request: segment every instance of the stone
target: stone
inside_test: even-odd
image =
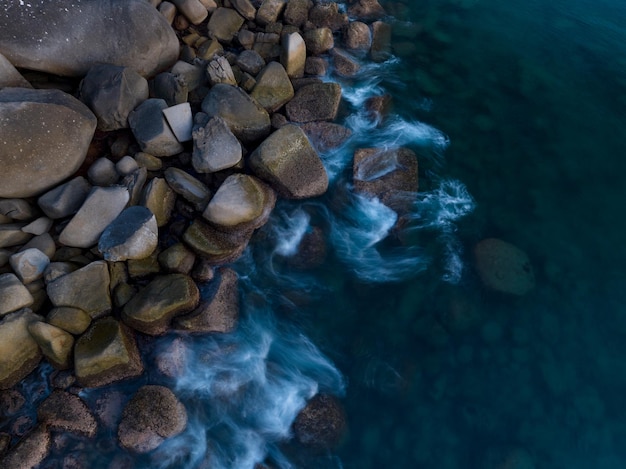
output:
[[[274,191],[255,177],[243,174],[235,174],[228,177],[219,188],[211,200],[203,213],[203,217],[222,231],[254,230],[266,223],[275,204],[276,198]]]
[[[127,263],[128,268],[128,272],[131,278],[136,278],[149,276],[156,273],[160,272],[160,267],[158,263],[158,253],[156,250],[152,255],[144,259],[138,260],[128,260]]]
[[[234,135],[245,144],[260,140],[270,133],[271,127],[269,115],[264,108],[240,88],[224,84],[218,84],[213,86],[202,103],[202,111],[211,117],[219,116],[225,121]]]
[[[270,61],[280,56],[280,36],[276,33],[267,33],[260,32],[256,33],[253,48],[256,52],[260,54],[266,62]]]
[[[72,349],[73,351],[74,339],[71,334],[53,325],[40,321],[29,324],[28,331],[39,346],[43,354],[56,369],[64,370],[70,368]]]
[[[91,318],[98,318],[111,310],[111,304],[109,288],[110,282],[109,270],[105,261],[95,261],[75,271],[60,277],[47,284],[47,292],[52,304],[56,307],[65,306],[79,308],[89,314]]]
[[[4,55],[0,54],[0,88],[10,87],[25,88],[32,88],[32,86],[19,72],[10,62]]]
[[[290,0],[287,4],[284,13],[284,24],[291,25],[300,28],[308,21],[309,11],[313,5],[312,0]]]
[[[341,86],[336,83],[314,83],[305,86],[297,90],[294,97],[286,106],[287,117],[293,122],[303,123],[307,122],[329,120],[334,120],[337,115],[341,98]]]
[[[321,55],[334,47],[334,40],[332,31],[328,27],[323,27],[305,31],[303,35],[307,50],[311,55]]]
[[[488,238],[479,242],[474,248],[474,257],[476,270],[483,284],[490,289],[500,292],[520,296],[527,294],[535,285],[535,279],[533,269],[527,254],[516,246],[502,240],[494,238]]]
[[[44,319],[28,309],[22,309],[3,317],[0,323],[0,389],[8,389],[12,387],[33,371],[41,360],[42,356],[40,348],[29,332],[27,327],[32,323]]]
[[[0,224],[0,248],[10,247],[20,245],[27,242],[31,239],[32,235],[21,230],[26,225],[22,223],[10,223],[8,224]]]
[[[244,23],[244,19],[237,11],[227,8],[218,7],[212,14],[207,26],[208,30],[209,36],[227,44],[230,43],[241,27]]]
[[[183,170],[178,168],[170,167],[164,173],[166,181],[173,191],[180,195],[194,206],[198,210],[204,210],[211,196],[209,189],[200,181]]]
[[[110,187],[94,187],[81,207],[59,235],[59,242],[67,246],[87,248],[95,245],[105,229],[123,210],[130,198],[127,188],[118,186]]]
[[[162,111],[168,107],[166,101],[161,99],[152,98],[145,101],[133,111],[129,115],[128,119],[130,127],[142,151],[150,154],[154,156],[171,156],[183,151],[183,147],[174,134],[167,123]]]
[[[286,71],[287,75],[291,78],[299,78],[304,75],[306,62],[306,45],[303,38],[297,31],[296,32],[283,36],[281,50],[280,61]]]
[[[265,61],[256,51],[252,50],[243,50],[237,58],[236,65],[244,72],[254,75],[258,74],[265,65]]]
[[[154,156],[144,152],[139,152],[134,155],[134,158],[138,165],[145,168],[149,171],[159,171],[163,167],[162,160]]]
[[[250,0],[231,0],[232,6],[236,9],[239,14],[249,21],[254,21],[256,17],[257,10],[251,2]]]
[[[79,268],[76,264],[68,262],[51,262],[44,272],[44,280],[46,284],[51,282],[62,276],[67,274],[73,272]]]
[[[51,447],[51,436],[50,432],[45,425],[39,425],[18,442],[4,457],[0,458],[0,467],[15,469],[31,469],[39,467],[49,454]]]
[[[320,121],[302,124],[300,127],[305,133],[314,147],[319,152],[325,152],[329,150],[337,148],[344,144],[352,136],[352,130],[344,126],[330,122]]]
[[[260,6],[257,11],[256,18],[256,23],[262,26],[277,22],[279,17],[285,8],[288,0],[263,0]]]
[[[191,313],[175,318],[174,325],[176,329],[194,333],[229,333],[234,331],[237,325],[239,313],[238,277],[235,271],[230,268],[225,267],[218,269],[216,277],[212,280],[205,297],[205,289],[203,289],[203,298],[197,308]]]
[[[162,111],[168,123],[176,138],[180,142],[185,142],[191,140],[191,133],[193,125],[193,120],[190,103],[186,102],[164,109]]]
[[[183,103],[188,101],[189,93],[186,82],[179,76],[169,72],[164,72],[157,75],[154,79],[149,82],[150,94],[151,98],[160,99],[164,100],[168,106],[172,106]]]
[[[0,274],[0,317],[1,317],[9,313],[32,305],[34,300],[31,294],[28,290],[15,274],[11,273]]]
[[[277,130],[260,145],[249,157],[249,164],[253,171],[261,178],[267,181],[283,198],[297,199],[315,197],[324,194],[328,187],[328,176],[321,160],[303,131],[297,126],[290,124],[284,126]]]
[[[75,373],[79,384],[85,387],[98,387],[117,381],[142,375],[143,367],[135,339],[131,330],[121,322],[109,316],[94,322],[83,336],[77,340],[74,350]]]
[[[378,62],[382,62],[388,59],[391,55],[391,26],[387,23],[381,21],[377,21],[371,24],[372,36],[372,42],[370,50],[370,56],[373,61]]]
[[[350,17],[358,18],[368,22],[380,19],[387,15],[384,9],[379,3],[378,0],[355,0],[348,8],[347,12]]]
[[[191,24],[197,25],[203,22],[208,16],[208,11],[206,7],[198,0],[170,0],[185,17]]]
[[[54,307],[48,314],[46,319],[48,323],[75,335],[79,335],[85,332],[91,323],[92,319],[90,315],[81,309],[73,307],[62,307]]]
[[[327,3],[318,3],[312,7],[312,8],[309,12],[309,20],[314,26],[319,28],[324,27],[328,27],[331,31],[336,32],[348,25],[348,16],[344,13],[340,13],[337,2],[329,2]]]
[[[161,349],[155,359],[157,368],[160,373],[169,378],[177,378],[183,375],[187,367],[187,359],[186,361],[187,348],[181,337],[177,337],[163,349]]]
[[[345,413],[340,403],[335,397],[325,394],[317,394],[308,402],[304,409],[299,412],[293,424],[293,431],[296,438],[299,442],[306,446],[321,449],[329,449],[337,446],[346,432],[347,426],[345,418]]]
[[[324,58],[312,56],[307,58],[305,64],[305,73],[309,75],[320,76],[326,75],[328,66],[328,62]]]
[[[84,160],[96,127],[96,119],[89,108],[72,96],[58,90],[38,90],[18,88],[5,88],[0,91],[0,165],[4,169],[0,174],[0,198],[25,197],[37,195],[56,185],[74,173],[80,166]]]
[[[172,24],[176,16],[177,12],[176,6],[172,3],[168,1],[162,1],[158,6],[158,10],[163,17],[164,17],[168,24]]]
[[[24,226],[22,229],[24,232],[38,236],[45,234],[49,231],[52,226],[53,222],[50,218],[46,217],[40,217],[35,220]]]
[[[56,245],[50,234],[46,232],[40,235],[33,237],[28,243],[23,246],[20,250],[21,251],[32,248],[36,248],[42,252],[50,259],[54,258],[56,251]]]
[[[165,179],[154,177],[145,187],[140,200],[141,205],[149,209],[155,216],[158,228],[164,226],[169,222],[176,201],[176,194],[171,188]]]
[[[171,390],[163,386],[151,385],[145,385],[140,388],[124,408],[118,431],[118,438],[121,446],[135,453],[146,453],[159,447],[165,440],[183,432],[187,424],[187,414],[184,405],[179,401]]]
[[[115,165],[111,160],[105,157],[102,157],[95,160],[89,168],[87,173],[89,180],[93,185],[102,186],[108,186],[116,183],[119,178],[119,174],[116,170]]]
[[[197,54],[198,58],[207,61],[211,60],[220,54],[224,52],[223,46],[219,42],[216,38],[205,42],[200,46],[198,48]],[[204,76],[204,69],[203,74]]]
[[[348,53],[344,50],[339,48],[335,48],[331,50],[330,54],[333,60],[333,64],[335,68],[335,72],[340,76],[345,77],[353,77],[359,72],[361,67],[358,61]]]
[[[95,437],[97,430],[97,423],[94,416],[85,402],[78,396],[56,388],[39,406],[37,410],[38,421],[48,426],[50,429],[61,432],[70,432],[90,438]]]
[[[16,221],[24,221],[31,220],[35,215],[33,208],[25,199],[0,199],[0,214],[5,216],[9,219]]]
[[[237,82],[230,64],[225,56],[218,56],[209,62],[207,69],[208,80],[211,86],[221,83],[231,85],[237,85]]]
[[[0,51],[15,67],[41,71],[62,76],[85,76],[93,65],[101,63],[130,67],[143,76],[150,76],[163,69],[170,67],[178,59],[179,47],[176,35],[162,15],[145,0],[112,0],[94,1],[58,0],[53,3],[45,2],[30,5],[11,1],[0,12]],[[23,31],[30,31],[26,36]]]
[[[30,283],[43,277],[43,273],[51,261],[46,254],[35,248],[31,248],[14,254],[10,257],[10,262],[11,266],[21,281],[25,284]]]
[[[369,118],[373,121],[377,123],[381,122],[389,115],[392,104],[392,97],[388,94],[384,94],[382,95],[372,96],[365,101],[365,107],[367,111]]]
[[[94,64],[80,84],[80,98],[93,112],[97,118],[97,129],[104,131],[110,131],[128,128],[128,114],[149,97],[149,89],[147,80],[131,68],[107,64]]]
[[[170,274],[156,277],[126,304],[122,312],[122,320],[132,328],[149,335],[161,335],[168,331],[171,319],[175,316],[189,312],[196,307],[199,301],[199,291],[194,281],[189,276],[182,274]]]
[[[192,223],[183,234],[183,241],[197,254],[203,258],[211,265],[219,265],[229,263],[239,258],[247,246],[251,236],[252,232],[241,233],[237,232],[233,233],[226,233],[196,219]]]
[[[158,261],[165,271],[175,273],[189,274],[195,262],[196,258],[195,254],[181,243],[176,243],[160,253],[158,257]]]
[[[293,98],[294,94],[294,90],[289,77],[283,66],[279,63],[274,61],[267,64],[258,75],[256,79],[257,83],[250,94],[266,111],[273,112],[279,109]]]
[[[193,91],[200,86],[206,84],[206,79],[204,75],[204,69],[199,65],[191,64],[181,60],[180,60],[171,68],[171,73],[179,79],[183,80],[189,92]]]
[[[127,176],[133,173],[139,169],[139,165],[135,159],[128,155],[126,155],[119,160],[115,165],[115,169],[118,174],[123,177]]]
[[[148,174],[146,168],[138,168],[137,170],[130,174],[124,177],[120,185],[125,187],[129,194],[129,200],[126,206],[133,206],[138,204],[142,193],[143,188],[146,182]]]
[[[371,31],[368,25],[362,22],[354,21],[348,24],[344,33],[344,44],[347,49],[362,51],[369,51],[372,43],[372,36]]]
[[[92,187],[85,178],[81,176],[77,176],[69,181],[51,190],[40,196],[37,202],[39,206],[46,215],[52,219],[57,219],[64,218],[77,212],[87,197]]]
[[[133,206],[124,210],[103,232],[98,243],[98,249],[102,254],[105,260],[112,262],[124,261],[130,259],[142,259],[148,257],[156,249],[158,242],[158,230],[156,218],[148,208],[141,206]]]
[[[237,34],[237,40],[242,47],[247,50],[252,49],[255,39],[255,33],[249,30],[245,29],[240,29]]]

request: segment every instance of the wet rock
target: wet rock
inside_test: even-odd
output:
[[[213,265],[218,265],[232,262],[241,256],[247,245],[250,239],[252,232],[242,233],[237,232],[233,233],[226,233],[218,230],[196,219],[187,229],[183,235],[183,240],[191,249],[208,262]]]
[[[244,23],[244,18],[234,10],[220,7],[213,12],[207,26],[210,37],[214,38],[223,43],[229,44]]]
[[[322,449],[334,447],[339,443],[347,428],[344,411],[337,399],[332,396],[323,394],[318,394],[310,400],[302,411],[300,411],[293,424],[293,429],[296,439],[305,446]]]
[[[46,317],[48,323],[75,335],[79,335],[85,332],[91,323],[92,319],[90,315],[81,309],[73,307],[62,307],[54,307],[48,314],[47,319]]]
[[[87,197],[92,187],[83,176],[78,176],[63,184],[43,194],[37,201],[39,206],[47,216],[53,219],[64,218],[77,212]]]
[[[45,425],[39,425],[32,431],[18,442],[16,446],[10,450],[6,456],[0,458],[0,467],[15,469],[31,469],[39,467],[49,454],[51,446],[51,436],[49,431]]]
[[[252,50],[243,50],[239,55],[237,59],[236,64],[242,71],[254,75],[258,74],[265,65],[265,61],[256,51]]]
[[[112,317],[109,316],[94,322],[84,335],[77,340],[74,351],[75,374],[80,385],[87,387],[99,387],[120,380],[141,375],[143,367],[132,331],[126,326]]]
[[[335,123],[320,121],[318,122],[311,122],[300,125],[300,127],[308,137],[315,149],[319,152],[324,152],[339,147],[349,139],[352,134],[351,129]]]
[[[134,158],[138,165],[145,168],[149,171],[159,171],[162,167],[162,161],[158,158],[154,156],[143,152],[139,152],[135,154]]]
[[[299,78],[303,76],[305,71],[306,58],[306,45],[303,38],[298,32],[296,32],[285,35],[282,40],[282,46],[281,50],[280,61],[284,68],[287,74],[291,78]]]
[[[279,17],[285,8],[288,0],[263,0],[263,1],[257,11],[256,20],[257,24],[264,26],[268,24],[277,22]]]
[[[207,69],[207,74],[209,82],[212,86],[219,83],[237,86],[237,83],[233,71],[227,59],[222,56],[218,56],[209,62]]]
[[[195,254],[187,248],[181,243],[176,243],[159,254],[158,259],[159,263],[167,272],[189,274],[195,262],[196,258]]]
[[[378,62],[382,62],[388,59],[391,54],[391,26],[387,23],[380,21],[376,21],[371,25],[372,35],[372,44],[370,50],[370,56],[373,61]]]
[[[187,426],[187,415],[185,407],[168,388],[161,386],[147,385],[141,387],[124,409],[118,432],[118,437],[121,445],[128,450],[138,453],[146,453],[158,447],[167,439],[181,433]]]
[[[25,88],[32,88],[32,86],[17,70],[10,62],[7,58],[0,54],[0,88],[10,87]]]
[[[337,115],[341,98],[341,86],[336,83],[314,83],[305,86],[297,90],[294,97],[286,106],[286,110],[287,116],[291,121],[301,123],[326,120],[334,120]]]
[[[48,426],[50,429],[63,432],[70,432],[92,438],[96,435],[97,425],[95,418],[83,400],[79,397],[73,394],[57,389],[52,392],[49,397],[44,400],[37,409],[38,421]]]
[[[8,273],[0,275],[0,317],[9,313],[32,305],[34,300],[32,296],[28,290],[15,274],[11,273]]]
[[[198,210],[204,210],[211,196],[209,189],[201,182],[197,179],[181,169],[170,167],[164,173],[166,180],[171,189],[188,201]]]
[[[358,21],[354,21],[349,23],[345,29],[344,36],[344,43],[346,48],[348,49],[364,51],[369,51],[372,41],[372,36],[370,28],[367,24]]]
[[[527,254],[512,244],[492,237],[481,241],[474,247],[474,256],[476,269],[481,280],[485,286],[493,290],[514,295],[524,295],[534,288],[535,284],[534,272]]]
[[[43,273],[50,262],[49,258],[43,253],[37,249],[32,248],[13,254],[10,258],[10,262],[11,266],[21,281],[25,284],[30,283],[44,276]]]
[[[202,103],[202,111],[210,117],[222,117],[235,136],[244,143],[251,143],[264,137],[270,133],[271,125],[268,112],[240,88],[224,84],[218,84],[213,86]]]
[[[162,227],[168,223],[175,205],[176,199],[176,193],[170,187],[166,180],[161,178],[153,178],[146,186],[143,191],[140,203],[154,214],[158,227]]]
[[[137,330],[146,334],[155,335],[161,335],[169,330],[169,323],[173,317],[190,311],[197,306],[199,299],[199,292],[194,281],[189,277],[183,274],[171,274],[156,277],[126,304],[122,312],[122,318],[125,323]]]
[[[369,98],[365,102],[365,106],[371,119],[376,122],[380,122],[387,117],[390,111],[392,104],[392,99],[390,95],[386,94],[385,95],[373,96]]]
[[[5,88],[0,91],[0,143],[0,165],[3,169],[0,175],[0,197],[5,198],[34,196],[54,186],[74,173],[83,162],[95,130],[96,119],[92,112],[82,103],[70,95],[58,90],[38,90],[18,88]],[[0,45],[4,30],[0,28]]]
[[[222,231],[242,231],[254,230],[266,223],[275,204],[276,198],[274,191],[255,177],[243,174],[235,174],[228,177],[222,184],[211,200],[203,213],[203,217]]]
[[[241,161],[242,155],[242,149],[241,145],[228,126],[225,120],[218,116],[213,118],[203,127],[200,127],[193,131],[194,150],[192,156],[192,164],[195,170],[200,173],[208,173],[220,171],[235,166]]]
[[[171,156],[183,151],[183,147],[174,134],[167,123],[162,111],[168,107],[166,100],[153,98],[145,101],[133,111],[129,115],[128,119],[129,125],[142,151],[155,156]]]
[[[308,20],[309,12],[313,5],[312,0],[290,0],[287,4],[284,14],[284,20],[285,24],[292,25],[301,28],[306,22]]]
[[[269,62],[258,75],[256,79],[257,83],[250,94],[266,111],[273,112],[277,110],[292,99],[294,95],[294,90],[289,77],[283,66],[277,62]]]
[[[271,184],[281,196],[296,199],[314,197],[324,194],[328,187],[328,176],[319,156],[304,133],[299,127],[290,124],[282,127],[267,138],[252,154],[249,159],[250,166],[257,175]]]
[[[197,25],[201,23],[206,19],[208,15],[208,11],[206,7],[198,0],[171,0],[171,1],[190,23]]]
[[[202,299],[196,309],[187,315],[177,317],[174,321],[175,328],[194,333],[209,333],[213,332],[226,333],[232,332],[236,327],[239,315],[238,278],[236,272],[229,268],[220,268],[216,277],[211,282],[210,291],[207,295],[208,299]]]
[[[105,229],[122,211],[129,200],[129,192],[125,187],[115,186],[111,187],[94,187],[79,210],[62,231],[59,237],[59,242],[67,246],[87,248],[95,245]]]
[[[325,27],[304,31],[303,37],[308,52],[313,55],[321,55],[334,47],[334,40],[332,32],[329,28]]]
[[[23,309],[5,316],[0,322],[0,389],[9,389],[23,379],[35,369],[41,360],[42,356],[39,346],[28,331],[28,326],[32,323],[40,321],[44,319],[27,309]]]
[[[97,261],[70,273],[62,276],[47,284],[47,292],[52,304],[56,307],[65,306],[79,308],[89,314],[91,318],[97,318],[107,313],[111,308],[111,303],[109,290],[110,276],[106,261]]]
[[[149,97],[148,81],[131,68],[105,64],[97,64],[92,66],[80,85],[80,98],[94,113],[98,119],[97,128],[103,131],[110,131],[119,129],[128,128],[128,114]]]
[[[339,10],[338,4],[334,2],[330,2],[328,3],[318,3],[309,11],[309,21],[315,26],[319,28],[326,27],[330,29],[334,32],[338,31],[348,24],[348,17],[345,13],[341,13]]]
[[[90,167],[87,174],[90,182],[94,185],[103,186],[107,186],[116,183],[119,178],[119,174],[116,170],[115,165],[111,160],[105,157],[96,159]]]
[[[179,142],[191,141],[192,137],[193,118],[190,104],[186,102],[164,109],[162,111],[172,131]]]
[[[156,218],[148,208],[141,206],[134,206],[126,209],[105,229],[100,238],[98,245],[98,249],[106,260],[112,262],[124,261],[130,259],[142,259],[148,257],[156,249],[158,242],[158,231]]]
[[[331,55],[335,69],[335,71],[339,76],[346,77],[352,77],[359,72],[361,67],[357,60],[345,51],[339,48],[335,48],[331,50]]]
[[[300,269],[312,269],[323,265],[326,259],[327,253],[327,247],[323,231],[318,227],[314,227],[304,235],[296,248],[298,250],[288,258],[288,264]]]
[[[59,0],[53,3],[45,2],[30,5],[12,2],[0,11],[0,50],[16,67],[42,71],[62,76],[84,76],[94,64],[105,63],[130,67],[143,76],[149,76],[172,65],[178,57],[179,47],[176,35],[164,18],[145,0],[108,0],[93,2],[81,2],[79,6],[75,0]]]
[[[71,356],[74,343],[74,338],[67,332],[50,324],[42,322],[33,322],[28,326],[28,330],[41,349],[44,355],[56,369],[64,370],[70,368]]]

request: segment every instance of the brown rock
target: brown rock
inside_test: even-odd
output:
[[[74,339],[72,335],[62,329],[46,323],[38,321],[29,324],[28,329],[32,337],[37,343],[45,356],[56,369],[67,369],[70,367],[72,351],[74,343]]]
[[[341,86],[336,83],[314,83],[300,88],[295,94],[294,98],[286,105],[286,109],[287,117],[293,122],[303,123],[307,122],[327,120],[334,120],[337,115],[341,98]]]
[[[357,74],[361,67],[358,61],[348,53],[344,50],[337,48],[331,49],[331,54],[335,68],[336,73],[341,76],[346,77],[351,77]]]
[[[220,7],[213,12],[207,26],[210,36],[224,43],[230,43],[241,27],[244,22],[244,18],[233,9]]]
[[[287,0],[264,0],[257,11],[256,20],[257,23],[262,26],[266,26],[267,24],[276,22],[283,11],[287,3]]]
[[[318,28],[327,27],[333,31],[337,31],[348,25],[348,15],[339,12],[338,4],[334,2],[330,2],[328,3],[318,3],[309,11],[309,21]]]
[[[301,28],[308,19],[309,11],[313,5],[312,0],[290,0],[287,5],[283,15],[285,24],[292,25]]]
[[[367,21],[371,21],[380,19],[386,15],[384,8],[379,4],[378,0],[359,0],[352,2],[348,9],[348,13],[351,17],[355,17]]]
[[[352,130],[341,125],[329,122],[319,121],[321,122],[311,122],[303,124],[300,126],[318,152],[324,152],[341,146],[352,134]]]
[[[250,94],[267,112],[274,112],[291,100],[294,96],[294,90],[289,77],[284,67],[279,62],[269,62],[256,77],[256,85]]]
[[[372,35],[369,26],[366,24],[358,21],[354,21],[349,23],[344,32],[344,43],[346,48],[356,50],[367,51],[370,49],[372,41]]]
[[[67,432],[77,433],[91,438],[95,436],[97,429],[97,424],[95,418],[83,400],[79,397],[73,394],[57,389],[52,392],[49,397],[42,402],[37,411],[38,421],[46,425],[53,430]]]
[[[308,402],[306,406],[298,415],[293,424],[293,428],[296,439],[305,446],[322,449],[327,448],[332,448],[338,444],[343,436],[347,427],[344,410],[338,400],[332,396],[323,394],[317,394]]]
[[[372,44],[370,50],[370,57],[376,62],[382,62],[388,59],[391,54],[391,26],[387,23],[381,21],[377,21],[372,24]]]
[[[39,425],[32,431],[18,442],[16,446],[10,450],[8,454],[0,459],[0,467],[14,469],[30,469],[37,468],[42,463],[49,453],[51,446],[51,436],[49,431],[45,425]]]
[[[321,55],[334,47],[334,40],[331,28],[323,27],[305,31],[303,37],[308,52],[313,55]]]

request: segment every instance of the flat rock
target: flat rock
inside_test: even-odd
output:
[[[199,291],[194,281],[189,276],[182,274],[170,274],[156,277],[126,304],[122,312],[122,318],[124,322],[138,331],[151,335],[161,335],[168,331],[170,322],[173,317],[190,311],[197,306],[199,299]]]
[[[272,61],[263,68],[256,78],[256,84],[249,96],[253,97],[267,112],[273,112],[277,110],[292,99],[294,95],[294,90],[290,79],[284,67],[278,62]]]
[[[39,406],[37,410],[38,421],[46,425],[53,430],[63,432],[69,432],[92,438],[96,435],[97,425],[95,418],[84,401],[78,396],[56,388]]]
[[[155,216],[158,228],[166,225],[169,221],[176,202],[176,194],[169,185],[165,179],[155,177],[145,186],[141,198],[140,203],[151,211]]]
[[[219,265],[229,263],[239,258],[247,246],[253,231],[243,233],[239,232],[226,233],[196,219],[192,223],[187,229],[183,235],[183,241],[195,252],[211,265]]]
[[[314,83],[304,86],[297,90],[294,97],[286,106],[287,117],[293,122],[302,123],[316,121],[331,121],[336,119],[341,99],[341,86],[336,83]]]
[[[297,126],[289,124],[282,127],[269,136],[252,154],[249,159],[250,166],[257,175],[268,182],[283,197],[297,199],[315,197],[325,193],[328,187],[328,176],[319,156],[302,130]]]
[[[131,330],[122,323],[110,316],[98,320],[77,340],[74,350],[75,373],[80,385],[87,387],[99,387],[123,379],[139,376],[143,371],[143,367],[135,339]]]
[[[28,326],[32,323],[44,320],[41,316],[36,315],[27,309],[23,309],[5,316],[0,322],[0,389],[9,389],[31,373],[38,365],[42,357],[41,351],[37,343],[28,331]]]
[[[0,317],[9,313],[29,306],[33,304],[34,300],[31,294],[28,290],[15,274],[11,273],[0,274]]]
[[[4,457],[0,458],[0,467],[15,469],[31,469],[39,467],[49,454],[51,447],[51,436],[50,432],[45,425],[39,425],[19,441],[16,446],[9,451]]]
[[[82,176],[78,176],[63,184],[60,185],[40,196],[37,202],[39,206],[46,215],[52,219],[58,219],[66,217],[75,213],[79,210],[91,190],[91,186],[87,180]]]
[[[152,98],[145,101],[131,112],[128,117],[129,125],[142,151],[158,157],[175,155],[183,151],[183,147],[174,134],[168,124],[163,112],[168,106],[167,102],[162,99]]]
[[[130,259],[142,259],[151,255],[157,247],[158,241],[158,229],[155,216],[148,208],[141,206],[134,206],[126,209],[105,229],[100,238],[98,245],[98,249],[106,260],[112,262],[124,261]]]
[[[245,19],[236,11],[232,9],[219,7],[213,12],[207,26],[210,37],[215,38],[221,42],[226,43],[230,43],[243,24]]]
[[[28,330],[41,349],[44,355],[55,368],[61,370],[69,368],[71,363],[71,355],[73,350],[74,340],[73,336],[67,332],[53,325],[40,321],[29,324]]]
[[[0,12],[0,50],[16,67],[42,71],[62,76],[84,76],[94,64],[105,63],[130,67],[143,76],[149,76],[172,65],[178,57],[179,45],[175,33],[160,13],[145,0],[57,0],[53,2],[8,2]]]
[[[218,116],[210,119],[207,124],[194,130],[193,135],[193,139],[194,147],[192,157],[192,164],[195,170],[200,173],[208,173],[220,171],[236,165],[241,161],[242,155],[242,148],[239,142],[228,126],[225,120]]]
[[[84,160],[96,126],[96,118],[88,107],[70,95],[58,90],[38,90],[19,88],[5,88],[0,91],[0,165],[4,169],[0,174],[0,197],[7,198],[37,195],[54,186],[74,173],[80,166]],[[0,27],[0,37],[5,31]]]
[[[46,254],[35,248],[31,248],[14,254],[10,257],[10,264],[14,271],[23,283],[26,284],[30,283],[43,277],[43,273],[51,261]]]
[[[489,238],[481,241],[474,248],[475,265],[479,276],[484,285],[492,290],[520,296],[524,295],[535,287],[535,279],[533,269],[529,259],[526,253],[512,244],[496,238]]]

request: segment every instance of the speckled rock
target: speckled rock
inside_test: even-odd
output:
[[[341,86],[336,83],[314,83],[305,86],[297,90],[294,97],[286,106],[286,110],[287,116],[291,121],[301,123],[316,121],[333,120],[337,117],[339,106],[341,99]]]
[[[51,437],[50,432],[45,425],[39,425],[19,441],[16,446],[9,451],[4,457],[0,458],[0,467],[15,469],[31,469],[39,467],[48,455],[51,448]]]
[[[58,431],[71,432],[91,438],[95,436],[97,428],[97,423],[93,415],[85,403],[79,396],[57,389],[56,388],[40,405],[37,410],[38,420],[46,425],[51,429]]]
[[[238,164],[242,157],[242,149],[241,145],[228,126],[225,120],[218,116],[210,119],[205,126],[197,128],[193,133],[194,150],[192,156],[192,164],[195,170],[200,173],[207,173],[220,171],[229,168]]]
[[[73,334],[79,335],[85,332],[91,323],[92,319],[90,315],[81,309],[72,307],[62,307],[54,307],[48,314],[47,319],[48,323]]]
[[[296,439],[304,445],[316,448],[331,448],[338,445],[347,428],[344,411],[338,400],[332,396],[323,394],[318,394],[309,401],[305,407],[297,416],[293,424],[293,429]]]
[[[272,61],[266,65],[256,77],[256,84],[250,94],[267,112],[273,112],[277,110],[292,99],[294,95],[294,90],[290,79],[284,67],[278,62]]]

